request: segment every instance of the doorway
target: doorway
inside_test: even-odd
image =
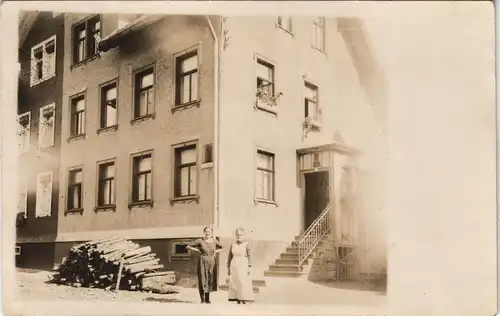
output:
[[[304,231],[308,229],[309,227],[329,204],[330,198],[329,171],[318,171],[320,172],[304,173],[305,183],[304,190],[305,188],[304,207]]]

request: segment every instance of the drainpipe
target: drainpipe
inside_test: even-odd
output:
[[[214,39],[214,76],[213,80],[214,84],[214,130],[213,153],[213,160],[214,164],[213,168],[214,174],[214,202],[213,206],[214,212],[214,228],[218,230],[220,222],[219,209],[219,134],[220,136],[219,129],[219,40],[216,33],[209,16],[205,16],[212,35]]]

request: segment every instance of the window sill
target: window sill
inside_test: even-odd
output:
[[[212,169],[214,165],[213,162],[208,162],[210,163],[204,163],[200,165],[200,169],[203,170],[208,169]]]
[[[172,109],[172,113],[185,109],[196,106],[196,107],[200,107],[201,101],[202,100],[197,100],[189,102],[183,104],[175,105]]]
[[[294,35],[292,31],[285,28],[277,23],[276,22],[275,26],[280,29],[287,33],[293,37]]]
[[[130,210],[136,208],[152,208],[154,203],[152,200],[147,200],[149,201],[130,202],[128,206]]]
[[[113,126],[109,126],[101,128],[98,129],[97,132],[98,135],[109,132],[116,131],[117,131],[118,127],[118,125],[111,125]]]
[[[56,76],[55,72],[54,74],[52,74],[44,78],[42,78],[38,80],[36,80],[32,82],[30,82],[30,87],[33,87],[41,83],[49,80],[55,77]]]
[[[48,214],[35,214],[35,218],[38,219],[47,219],[51,218],[51,213],[46,213]]]
[[[94,211],[95,213],[100,212],[112,211],[115,212],[116,210],[116,205],[105,205],[101,206],[96,206],[94,209]]]
[[[199,196],[197,195],[192,195],[194,196],[177,197],[170,199],[170,204],[172,205],[180,203],[187,203],[196,202],[198,205],[199,201]]]
[[[100,55],[101,54],[97,53],[83,60],[78,62],[71,65],[71,70],[73,70],[73,69],[88,63],[100,57]]]
[[[255,204],[259,204],[272,205],[278,207],[278,205],[275,201],[267,200],[263,199],[255,198]]]
[[[84,212],[83,208],[79,209],[73,209],[65,210],[64,214],[66,215],[71,214],[77,214],[77,213],[81,215],[83,215],[83,210]]]
[[[311,45],[312,48],[317,51],[325,55],[326,57],[327,55],[326,51],[319,48],[313,45]]]
[[[86,135],[87,134],[82,134],[78,135],[72,136],[68,138],[68,143],[71,142],[79,140],[85,139]]]
[[[273,106],[269,105],[264,101],[257,100],[255,104],[255,108],[272,114],[277,115],[277,113],[276,106]]]
[[[134,125],[141,123],[141,122],[153,119],[155,119],[156,116],[154,112],[153,114],[144,115],[144,116],[137,117],[131,120],[131,124]]]

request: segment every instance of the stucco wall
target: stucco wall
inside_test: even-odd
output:
[[[86,16],[81,14],[66,15],[66,52],[64,86],[64,103],[62,134],[63,139],[60,182],[64,188],[67,184],[67,168],[83,165],[84,175],[83,215],[75,214],[63,215],[66,204],[65,191],[61,193],[59,201],[60,232],[98,231],[211,224],[213,220],[213,173],[211,169],[199,170],[199,203],[169,205],[173,190],[173,156],[172,145],[186,141],[198,140],[198,164],[202,161],[203,146],[213,141],[213,39],[205,19],[200,17],[169,16],[126,39],[127,45],[109,51],[83,65],[71,68],[71,47],[70,42],[71,26]],[[173,55],[198,43],[200,63],[200,89],[201,103],[199,107],[193,107],[172,113],[174,91],[173,76]],[[128,209],[130,189],[130,155],[137,152],[153,149],[153,208]],[[132,74],[134,70],[153,63],[156,65],[155,111],[157,117],[131,125]],[[96,201],[97,161],[116,157],[116,212],[94,212]],[[118,130],[98,135],[98,85],[119,77],[118,92]],[[69,97],[82,91],[86,91],[86,138],[69,142]],[[116,16],[103,17],[103,37],[112,32],[116,23]]]
[[[222,27],[227,30],[227,46],[221,55],[221,110],[220,117],[221,139],[220,170],[221,200],[220,229],[222,234],[231,234],[235,226],[245,226],[252,238],[267,240],[288,241],[299,232],[301,220],[300,189],[298,188],[296,150],[301,148],[330,143],[338,140],[338,131],[346,144],[364,152],[359,164],[364,168],[372,170],[377,168],[382,155],[377,149],[379,129],[375,118],[360,86],[356,74],[342,38],[338,32],[335,19],[326,19],[327,48],[325,54],[311,47],[312,19],[303,17],[293,18],[293,36],[275,25],[276,17],[229,17]],[[258,146],[276,154],[276,205],[255,204],[254,199],[254,185],[255,151]],[[278,103],[277,116],[254,108],[255,96],[255,54],[275,64],[275,75],[276,91],[284,93]],[[303,91],[304,79],[319,87],[319,102],[323,112],[323,128],[321,132],[310,132],[304,139],[302,126],[303,118]]]

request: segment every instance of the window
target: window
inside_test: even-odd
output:
[[[315,117],[315,116],[319,114],[318,99],[318,88],[315,86],[311,84],[306,82],[305,85],[304,111],[305,118]]]
[[[98,165],[98,173],[99,178],[98,189],[98,198],[97,205],[98,207],[109,206],[115,206],[115,162],[106,162]]]
[[[150,115],[154,114],[154,68],[150,67],[135,74],[135,81],[134,104],[134,118],[139,118]]]
[[[174,196],[175,198],[192,197],[197,194],[197,171],[196,167],[197,163],[197,153],[195,144],[186,144],[181,147],[175,148],[175,169],[174,190],[175,188]]]
[[[204,157],[203,162],[204,164],[208,163],[212,163],[213,161],[212,144],[206,144],[204,147]]]
[[[35,216],[38,217],[51,216],[52,191],[53,173],[51,172],[46,172],[44,173],[38,174],[37,178],[36,209]]]
[[[257,152],[257,163],[256,186],[256,198],[259,200],[270,201],[274,201],[274,190],[275,192],[274,183],[274,154],[273,154],[259,150]]]
[[[56,37],[55,35],[37,45],[31,48],[31,66],[30,85],[33,86],[41,82],[49,79],[55,76],[56,60]]]
[[[82,184],[83,180],[82,177],[83,173],[81,168],[77,168],[69,171],[68,182],[68,188],[67,209],[68,211],[75,210],[82,210]]]
[[[85,94],[81,94],[76,96],[71,99],[71,126],[70,137],[76,137],[81,136],[85,134]]]
[[[324,17],[318,17],[314,19],[313,26],[313,47],[317,48],[318,50],[325,51],[325,21]]]
[[[31,135],[30,131],[31,119],[31,112],[27,112],[20,115],[18,115],[18,144],[20,149],[20,153],[23,154],[27,153],[29,151],[30,143],[30,139]]]
[[[42,148],[47,147],[54,146],[55,130],[55,103],[48,105],[40,108],[39,131],[39,147]]]
[[[117,82],[112,82],[101,87],[101,95],[100,102],[101,100],[100,109],[100,128],[103,129],[117,125]]]
[[[98,50],[98,44],[100,40],[101,34],[101,24],[100,17],[101,16],[97,15],[83,21],[73,27],[73,36],[72,40],[73,46],[73,63],[75,64],[83,61],[92,57],[97,54]]]
[[[260,59],[257,59],[256,81],[257,89],[257,99],[262,100],[268,101],[267,100],[274,96],[274,66]]]
[[[279,15],[277,24],[283,29],[291,33],[292,31],[292,21],[290,16],[280,16]]]
[[[146,153],[133,157],[133,162],[132,197],[132,203],[145,202],[152,200],[152,153]]]
[[[180,241],[173,241],[172,243],[171,260],[174,261],[185,261],[190,260],[190,255],[189,251],[187,247],[190,243],[190,241],[184,240]]]
[[[198,59],[197,50],[183,55],[176,58],[176,106],[187,104],[198,100]]]

